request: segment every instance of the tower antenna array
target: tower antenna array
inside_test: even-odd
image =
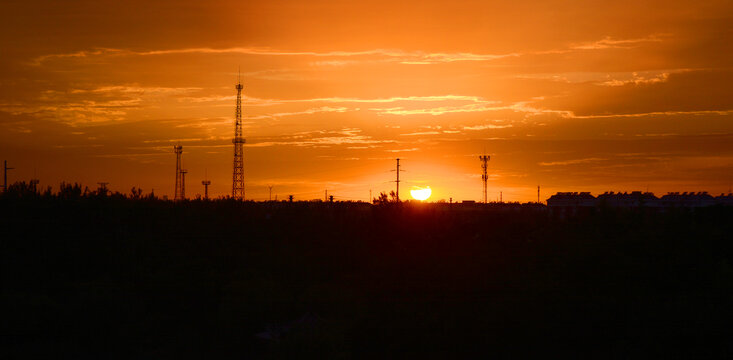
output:
[[[490,156],[486,155],[482,155],[478,157],[482,163],[481,167],[482,167],[483,174],[482,175],[483,187],[484,203],[487,203],[487,185],[488,177],[487,173],[488,165],[488,161],[490,160]]]
[[[207,169],[205,169],[205,180],[202,181],[202,185],[204,185],[205,189],[204,199],[207,200],[208,200],[208,187],[211,183],[210,179],[209,181],[208,178]]]
[[[240,75],[238,73],[238,80],[235,87],[237,91],[235,118],[235,134],[232,141],[234,145],[233,177],[232,198],[239,200],[244,200],[243,153],[243,145],[246,141],[242,136],[242,114],[241,99],[243,86],[241,83]]]
[[[180,198],[180,200],[185,200],[185,175],[188,171],[183,169],[180,171],[181,179]]]

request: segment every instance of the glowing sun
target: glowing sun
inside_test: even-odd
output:
[[[424,188],[420,188],[420,187],[415,186],[411,189],[410,193],[413,198],[417,200],[423,201],[427,199],[431,196],[432,191],[429,186]]]

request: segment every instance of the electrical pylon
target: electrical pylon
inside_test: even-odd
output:
[[[181,194],[183,186],[182,185],[182,145],[174,145],[174,151],[176,155],[176,179],[174,193],[174,200],[182,200],[183,198]]]
[[[488,176],[487,172],[488,166],[488,161],[490,160],[490,156],[486,155],[478,156],[482,163],[481,167],[482,167],[483,174],[482,175],[483,187],[484,203],[487,203],[487,186]]]
[[[180,196],[180,200],[184,200],[186,199],[185,194],[185,175],[188,171],[183,169],[180,171],[181,177],[181,181]]]
[[[245,140],[242,136],[242,113],[241,100],[243,85],[241,84],[241,80],[238,75],[238,80],[235,87],[237,91],[235,118],[235,134],[232,141],[234,145],[233,179],[232,198],[239,200],[244,200],[244,187],[243,154],[243,147]]]

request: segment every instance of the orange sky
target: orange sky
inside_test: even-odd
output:
[[[10,161],[10,181],[39,177],[43,186],[74,180],[89,185],[108,180],[111,189],[126,192],[135,185],[169,197],[173,193],[175,161],[172,145],[183,144],[188,196],[201,193],[205,170],[212,181],[210,192],[214,197],[231,193],[233,119],[237,70],[240,66],[244,85],[246,198],[267,200],[269,184],[281,200],[291,193],[298,199],[322,198],[325,188],[338,199],[367,199],[370,192],[393,190],[394,158],[402,158],[403,199],[411,186],[431,186],[434,199],[480,200],[482,192],[478,154],[491,154],[489,197],[495,200],[501,190],[505,201],[535,201],[537,184],[543,187],[543,199],[556,191],[694,191],[727,192],[733,178],[733,5],[730,1],[448,1],[369,1],[353,2],[317,1],[110,1],[3,1],[0,6],[0,158]]]

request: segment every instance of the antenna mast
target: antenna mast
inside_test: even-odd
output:
[[[202,186],[203,184],[205,188],[204,199],[207,200],[208,200],[208,187],[211,183],[210,179],[209,181],[208,178],[207,169],[205,169],[205,180],[202,181]]]
[[[182,171],[182,145],[174,145],[174,151],[176,155],[176,179],[174,193],[174,200],[183,200],[182,192],[183,194]]]
[[[486,155],[481,155],[483,156],[479,156],[479,158],[482,163],[481,168],[482,166],[483,174],[482,173],[483,188],[484,202],[486,205],[487,201],[487,185],[488,177],[487,173],[488,165],[488,161],[490,160],[490,156]]]
[[[185,174],[189,171],[181,169],[183,170],[180,171],[181,178],[180,197],[179,201],[180,200],[185,200]]]
[[[244,200],[243,155],[243,145],[246,141],[242,136],[242,110],[241,99],[243,86],[241,83],[241,75],[238,71],[238,79],[235,87],[237,91],[235,118],[235,134],[232,141],[234,145],[233,177],[232,198],[239,200]]]

